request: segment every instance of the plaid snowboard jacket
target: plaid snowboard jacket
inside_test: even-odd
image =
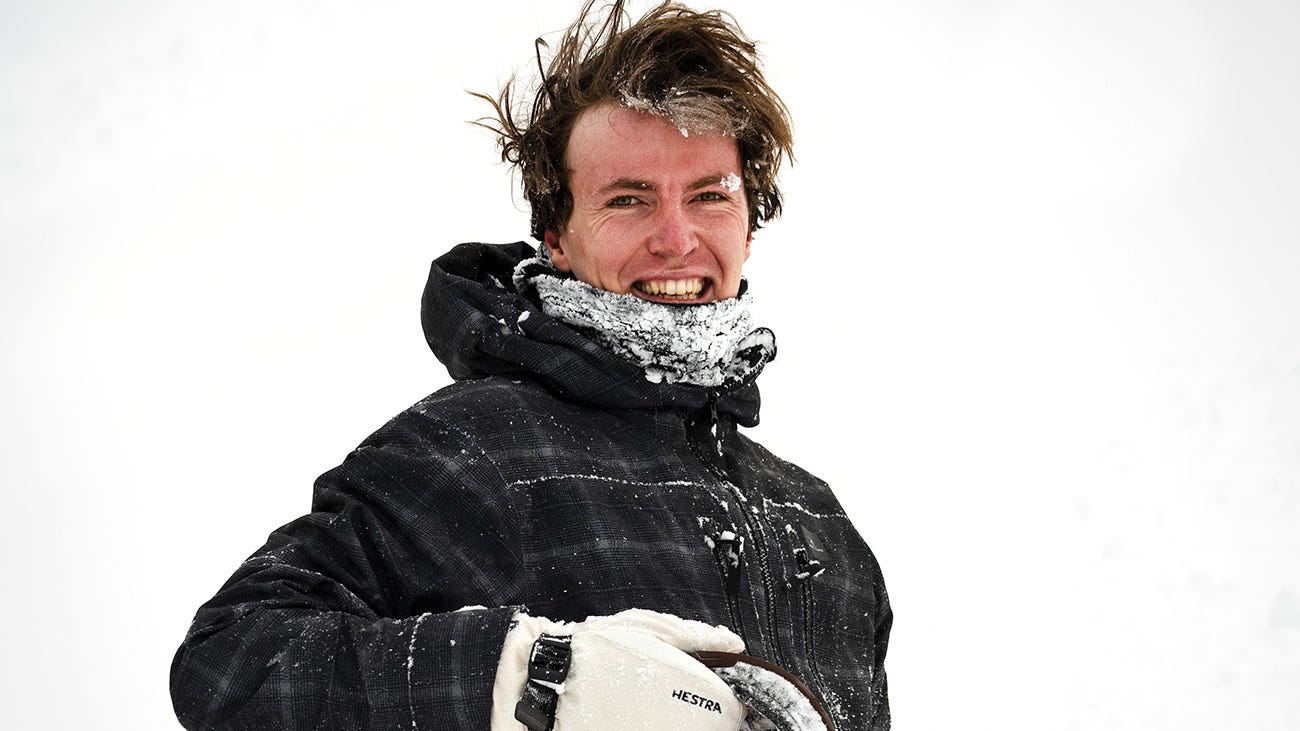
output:
[[[292,729],[488,729],[496,662],[515,611],[571,621],[637,607],[730,627],[745,639],[748,652],[787,668],[818,693],[841,731],[890,728],[884,661],[892,615],[877,561],[825,483],[746,439],[735,427],[757,424],[759,401],[753,377],[731,389],[650,383],[639,370],[515,294],[509,272],[533,249],[519,242],[508,246],[461,245],[434,263],[422,306],[426,337],[457,381],[395,417],[315,483],[311,513],[276,530],[199,611],[171,666],[171,690],[176,714],[187,728]]]

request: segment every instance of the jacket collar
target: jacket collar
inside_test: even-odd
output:
[[[602,408],[675,408],[694,411],[712,406],[745,427],[757,424],[760,401],[756,381],[763,364],[734,386],[719,388],[649,382],[641,369],[563,323],[546,315],[537,303],[517,293],[511,275],[519,261],[535,256],[534,248],[523,242],[500,245],[474,243],[460,244],[433,262],[423,297],[421,319],[428,344],[453,377],[459,380],[496,375],[533,377],[562,398]]]

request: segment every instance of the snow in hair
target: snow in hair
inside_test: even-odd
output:
[[[719,11],[697,12],[677,3],[662,3],[631,23],[622,0],[597,8],[595,0],[587,0],[579,16],[554,45],[538,39],[535,49],[539,77],[534,85],[519,86],[513,78],[496,95],[474,94],[491,105],[493,114],[476,122],[497,134],[502,159],[516,168],[532,211],[531,234],[541,241],[546,231],[557,231],[570,214],[572,203],[566,188],[565,149],[574,124],[583,111],[610,102],[666,118],[685,135],[708,132],[734,136],[740,156],[751,230],[779,217],[783,199],[776,179],[783,159],[792,155],[792,134],[788,108],[764,79],[756,46],[728,14]]]

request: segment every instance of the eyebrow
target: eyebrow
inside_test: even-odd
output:
[[[606,193],[616,190],[643,190],[652,191],[656,189],[655,185],[648,181],[632,178],[620,178],[599,189],[598,193]],[[721,185],[723,180],[735,173],[714,173],[700,177],[688,184],[687,190],[694,191],[714,185]]]

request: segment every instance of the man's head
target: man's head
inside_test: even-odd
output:
[[[530,103],[515,108],[512,82],[492,101],[498,117],[487,125],[500,134],[503,159],[517,166],[532,210],[532,234],[546,244],[557,265],[595,286],[617,291],[639,292],[625,277],[644,274],[642,264],[623,260],[614,271],[593,272],[610,262],[592,264],[591,255],[639,245],[627,235],[641,235],[641,243],[649,247],[649,234],[661,235],[659,223],[611,228],[591,207],[594,194],[618,182],[638,184],[620,195],[655,193],[653,201],[641,200],[665,226],[680,225],[699,234],[694,248],[707,251],[718,236],[718,219],[692,215],[707,205],[740,212],[738,231],[728,222],[723,233],[740,253],[732,273],[733,250],[722,255],[699,302],[733,296],[752,231],[779,215],[782,198],[775,179],[783,158],[792,153],[788,110],[762,77],[753,43],[721,12],[698,13],[675,3],[662,4],[629,25],[622,0],[615,1],[601,19],[594,18],[589,0],[578,19],[565,33]],[[679,256],[676,261],[660,260],[659,268],[689,274],[702,263]],[[613,194],[600,203],[621,210],[634,201]],[[701,178],[717,173],[717,185],[706,191]],[[695,179],[681,171],[686,162],[699,169]],[[670,199],[680,217],[674,222],[667,205]],[[649,283],[639,293],[648,294],[661,286]]]
[[[608,291],[668,303],[702,303],[737,296],[742,266],[748,255],[750,240],[747,203],[740,177],[741,164],[734,138],[714,133],[686,133],[662,117],[609,103],[587,109],[580,115],[571,134],[565,158],[571,210],[560,231],[545,230],[544,243],[556,268],[573,274],[579,280]]]

